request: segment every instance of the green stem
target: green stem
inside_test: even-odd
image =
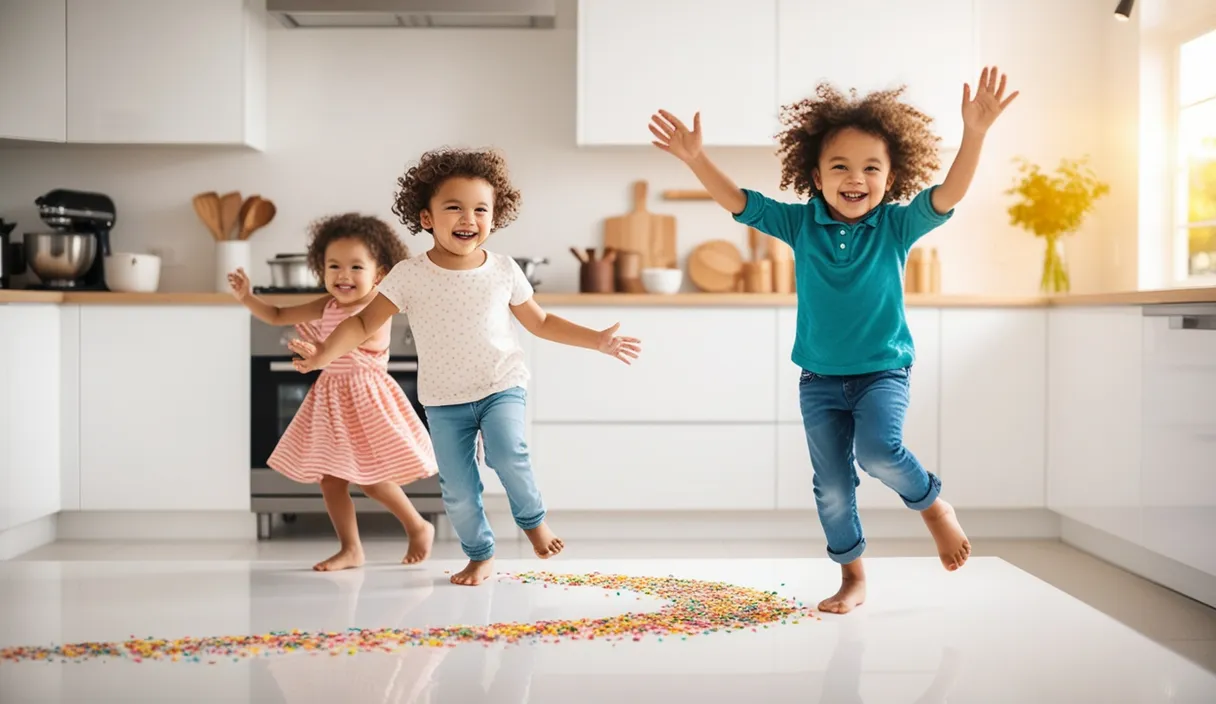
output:
[[[1048,293],[1067,293],[1070,289],[1070,278],[1065,264],[1057,249],[1058,237],[1046,237],[1046,247],[1041,284],[1041,291]]]

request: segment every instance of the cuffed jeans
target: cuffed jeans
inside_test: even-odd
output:
[[[898,494],[908,508],[920,511],[933,504],[942,489],[939,478],[925,470],[913,454],[903,445],[902,431],[909,400],[910,367],[868,374],[851,376],[825,376],[803,370],[799,383],[801,413],[812,464],[814,493],[820,521],[826,535],[828,556],[837,563],[846,564],[858,559],[864,551],[865,543],[856,502],[856,490],[860,482],[854,463]]]
[[[514,387],[471,403],[425,407],[428,425],[439,468],[439,480],[445,510],[466,555],[473,561],[487,560],[494,555],[494,536],[485,514],[482,499],[483,486],[476,455],[478,431],[482,433],[486,462],[497,474],[505,489],[515,522],[521,529],[528,530],[539,526],[546,516],[543,502],[534,481],[525,434],[525,414],[526,392],[522,388]]]

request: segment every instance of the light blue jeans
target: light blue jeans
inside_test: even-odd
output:
[[[820,521],[826,535],[828,557],[842,565],[861,557],[866,545],[856,503],[856,489],[860,482],[854,463],[896,492],[908,508],[919,511],[931,506],[941,492],[941,479],[927,471],[903,444],[902,429],[909,401],[910,367],[856,376],[824,376],[803,370],[800,379],[800,407],[813,470],[813,487]]]
[[[486,462],[497,474],[505,489],[515,522],[523,531],[535,528],[543,522],[546,512],[532,473],[530,457],[525,438],[525,413],[526,391],[515,386],[471,403],[425,407],[428,425],[439,468],[439,481],[445,510],[466,555],[473,561],[487,560],[494,555],[494,536],[485,514],[482,499],[483,488],[476,456],[477,433],[482,432]]]

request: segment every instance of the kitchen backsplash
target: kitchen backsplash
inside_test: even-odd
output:
[[[287,31],[271,23],[268,40],[268,147],[263,153],[238,148],[0,145],[0,216],[19,222],[18,232],[40,229],[33,198],[55,187],[101,191],[114,198],[119,216],[112,235],[115,251],[158,252],[165,258],[161,289],[169,291],[211,290],[214,281],[215,243],[192,209],[191,198],[202,191],[257,193],[274,200],[278,210],[275,220],[251,239],[254,284],[270,283],[266,260],[277,253],[302,251],[308,222],[329,213],[353,210],[379,215],[397,226],[414,253],[430,246],[429,235],[409,236],[390,211],[396,181],[408,163],[426,149],[442,145],[497,146],[505,152],[524,201],[518,221],[492,237],[488,247],[513,256],[547,256],[551,263],[538,271],[545,291],[577,290],[577,263],[568,248],[600,245],[603,219],[629,209],[633,180],[650,182],[650,210],[677,216],[680,265],[696,243],[725,237],[746,251],[746,230],[710,201],[662,201],[660,191],[700,187],[676,159],[652,148],[580,148],[575,147],[576,45],[572,2],[565,1],[556,31],[360,30]],[[1015,3],[990,1],[982,10],[985,61],[997,61],[1023,94],[990,135],[974,185],[953,219],[923,241],[941,252],[943,292],[1027,293],[1036,291],[1043,243],[1007,225],[1005,190],[1013,176],[1015,154],[1051,164],[1062,157],[1103,151],[1102,135],[1091,127],[1103,106],[1102,32],[1110,31],[1109,2],[1059,3],[1049,0]],[[779,166],[771,149],[739,148],[712,150],[712,156],[738,183],[790,201],[794,194],[778,192]],[[1099,287],[1098,259],[1075,256],[1074,291]],[[1071,244],[1075,254],[1097,250],[1097,237],[1090,231]],[[1025,52],[1032,39],[1051,49]],[[1104,227],[1100,212],[1087,229]],[[643,129],[649,115],[637,116]]]

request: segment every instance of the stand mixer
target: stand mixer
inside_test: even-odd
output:
[[[110,251],[110,232],[116,220],[116,211],[113,201],[103,194],[63,189],[55,189],[35,199],[42,220],[55,231],[26,233],[24,237],[24,248],[27,265],[42,283],[29,288],[107,291],[104,262]]]

